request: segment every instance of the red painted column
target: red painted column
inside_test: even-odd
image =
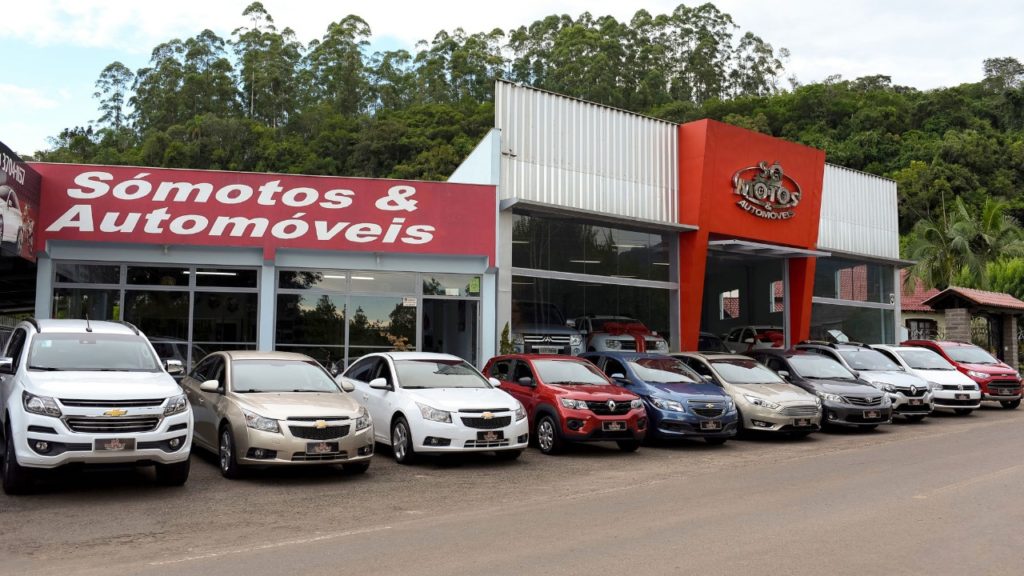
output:
[[[702,230],[680,233],[679,266],[679,296],[680,332],[679,339],[682,352],[697,350],[701,322],[704,282],[706,271],[709,233]]]
[[[790,326],[792,333],[790,337],[791,344],[795,344],[810,337],[810,325],[811,321],[813,289],[816,263],[816,258],[812,257],[805,258],[793,258],[789,260],[789,273],[788,284],[790,292],[789,299]]]

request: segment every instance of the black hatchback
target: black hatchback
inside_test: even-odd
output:
[[[881,424],[892,422],[892,405],[887,395],[866,381],[861,380],[839,363],[829,358],[813,353],[797,350],[754,350],[749,355],[777,373],[787,381],[818,396],[823,402],[822,425],[847,426],[871,429]]]

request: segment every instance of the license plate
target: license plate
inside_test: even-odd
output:
[[[99,451],[130,451],[135,449],[135,438],[129,438],[123,439],[115,438],[110,438],[106,439],[94,440],[94,450]]]
[[[956,394],[955,397],[956,400],[967,400],[969,399],[969,395],[967,394]]]
[[[922,405],[923,401],[920,399],[910,399],[908,404],[914,406],[918,405]]]
[[[1008,389],[996,389],[996,394],[1000,395],[1004,395],[1011,396],[1016,394],[1014,390]]]
[[[561,351],[560,347],[548,346],[542,346],[538,347],[534,347],[534,352],[541,354],[559,354]]]
[[[794,426],[799,427],[805,427],[810,426],[810,419],[795,419],[794,424]]]
[[[863,414],[863,418],[868,419],[875,419],[880,418],[880,414],[878,411],[870,410],[868,411],[864,411]]]
[[[337,454],[340,450],[338,442],[309,442],[307,444],[306,453],[312,455]]]
[[[617,431],[622,431],[627,429],[627,424],[623,421],[612,421],[608,422],[603,422],[603,430],[612,432]]]
[[[709,421],[701,421],[700,426],[701,430],[721,430],[721,422],[716,420],[711,420]]]
[[[477,441],[492,442],[498,441],[503,439],[503,431],[491,431],[485,431],[477,433]]]

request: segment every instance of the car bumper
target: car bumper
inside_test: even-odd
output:
[[[889,397],[891,402],[894,415],[926,415],[932,411],[934,407],[932,394],[927,394],[920,397],[908,397],[902,394],[898,394],[889,393]]]
[[[647,433],[648,419],[645,410],[641,408],[635,408],[624,414],[616,415],[611,414],[605,415],[583,410],[563,409],[562,435],[565,440],[576,442],[630,440],[642,440]]]
[[[1022,396],[1019,392],[1013,395],[996,394],[988,393],[983,394],[982,400],[987,401],[993,401],[1000,402],[1020,400]]]
[[[777,411],[757,406],[747,405],[742,410],[743,426],[748,430],[772,432],[803,432],[820,430],[821,420],[821,412],[813,416],[790,416],[782,415]]]
[[[934,408],[967,409],[975,409],[980,408],[980,403],[982,398],[982,394],[980,390],[959,391],[949,390],[939,390],[932,393]]]
[[[891,422],[893,411],[892,406],[866,407],[841,404],[835,404],[826,402],[823,406],[823,423],[830,425],[858,427],[863,426],[872,426]]]
[[[237,463],[249,466],[288,466],[340,464],[362,461],[372,458],[374,451],[373,426],[335,438],[313,439],[295,437],[290,431],[287,422],[281,422],[282,433],[273,433],[235,425]]]
[[[480,429],[462,425],[421,420],[411,423],[413,441],[417,452],[430,453],[473,452],[508,450],[521,450],[527,448],[529,437],[529,422],[524,418],[503,427],[492,429]]]
[[[650,419],[650,425],[648,433],[661,438],[713,438],[732,437],[736,435],[738,426],[738,416],[735,411],[727,412],[716,418],[706,418],[688,413],[664,411],[648,408],[648,415]]]
[[[61,419],[33,414],[22,414],[20,423],[12,422],[12,429],[20,430],[15,436],[15,451],[20,465],[35,468],[54,468],[73,463],[96,464],[174,464],[188,459],[192,442],[192,416],[191,411],[162,418],[159,424],[153,431],[124,433],[83,433],[71,431]],[[112,449],[100,449],[109,445]],[[44,443],[46,450],[41,449]]]

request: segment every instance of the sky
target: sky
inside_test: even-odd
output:
[[[770,3],[757,0],[718,0],[713,3],[739,26],[738,34],[750,30],[774,46],[791,51],[785,72],[805,85],[837,74],[848,79],[877,74],[890,75],[894,83],[925,90],[981,80],[983,59],[1010,56],[1024,61],[1024,3],[1017,0],[960,1],[954,0],[776,0]],[[14,0],[2,8],[0,44],[0,140],[22,156],[51,147],[47,141],[65,128],[87,125],[98,117],[95,82],[106,65],[118,60],[134,71],[148,65],[151,49],[167,40],[189,38],[208,28],[224,38],[248,22],[241,15],[251,0],[176,0],[172,2],[141,2],[134,0]],[[585,11],[628,21],[641,8],[653,14],[671,13],[681,0],[519,0],[502,4],[475,0],[442,0],[408,2],[352,0],[262,0],[278,28],[291,27],[303,44],[324,34],[328,24],[352,13],[363,18],[372,29],[371,51],[400,48],[414,49],[417,40],[429,40],[439,31],[462,27],[468,34],[500,28],[507,31],[555,13],[576,16]]]

